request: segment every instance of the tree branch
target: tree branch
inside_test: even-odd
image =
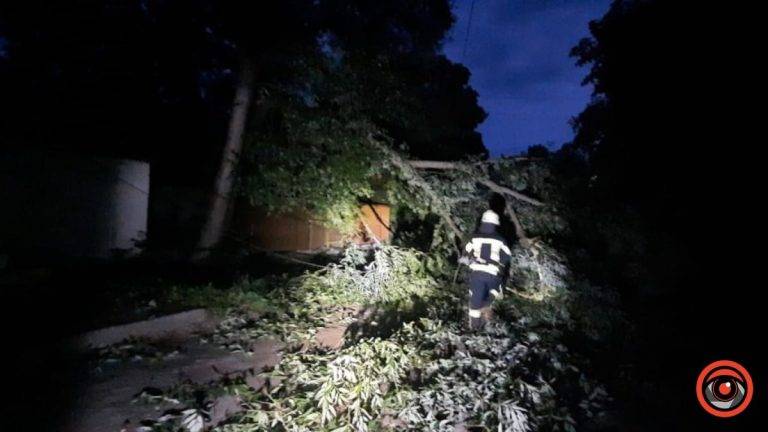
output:
[[[419,169],[426,169],[447,170],[460,169],[458,164],[451,162],[441,161],[419,160],[408,160],[407,162],[413,167]]]
[[[372,211],[379,223],[387,229],[390,233],[394,234],[394,233],[389,225],[387,225],[379,214],[375,207],[372,203],[369,202],[365,204],[372,210]]]
[[[514,225],[516,234],[521,245],[529,249],[532,243],[530,238],[528,238],[514,210],[510,204],[506,202],[506,211]]]
[[[414,160],[409,160],[408,164],[416,169],[452,170],[456,170],[475,175],[469,166],[460,163],[440,161]],[[476,176],[475,181],[500,194],[510,196],[533,205],[540,206],[544,204],[542,202],[491,181],[486,174],[486,178]],[[531,241],[527,236],[524,229],[521,224],[514,209],[508,201],[505,207],[507,213],[515,228],[515,232],[520,242],[520,244],[527,248],[531,246]]]
[[[414,168],[419,169],[452,170],[462,171],[471,174],[473,174],[469,167],[461,163],[438,161],[414,160],[410,160],[406,162]],[[533,205],[540,206],[544,204],[540,201],[506,187],[500,185],[486,178],[476,178],[477,182],[500,194],[509,196]]]
[[[390,160],[393,165],[400,170],[409,174],[418,181],[420,187],[434,205],[433,210],[447,225],[459,241],[463,240],[464,235],[453,220],[449,209],[444,208],[440,205],[441,201],[437,193],[431,188],[430,184],[419,175],[414,167],[409,162],[405,160],[398,154],[371,136],[369,136],[369,141],[383,152],[389,155]]]

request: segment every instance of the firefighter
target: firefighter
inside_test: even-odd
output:
[[[488,210],[483,213],[478,231],[473,236],[464,249],[467,254],[462,261],[469,264],[470,270],[469,287],[470,295],[469,306],[470,328],[474,330],[481,329],[490,316],[490,305],[493,300],[502,296],[502,283],[507,272],[511,256],[511,252],[505,239],[498,231],[500,223],[499,215],[492,210]]]

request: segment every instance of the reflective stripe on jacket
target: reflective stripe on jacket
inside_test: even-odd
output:
[[[482,232],[474,235],[465,247],[465,251],[471,256],[472,262],[469,267],[474,271],[482,271],[494,275],[498,275],[502,269],[510,262],[511,256],[511,251],[502,236],[494,232]]]

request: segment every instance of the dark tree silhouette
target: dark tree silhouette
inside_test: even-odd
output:
[[[575,139],[560,152],[561,161],[582,179],[569,196],[572,204],[571,216],[582,255],[574,254],[574,259],[592,280],[617,288],[637,328],[637,334],[611,355],[610,364],[625,363],[636,371],[635,379],[616,378],[628,421],[655,429],[701,430],[709,423],[699,413],[690,391],[697,368],[719,358],[739,358],[756,366],[756,352],[750,347],[755,333],[750,330],[750,300],[755,293],[745,274],[735,270],[754,268],[758,259],[745,253],[751,243],[765,238],[764,224],[758,221],[752,196],[756,193],[758,164],[750,155],[757,151],[749,134],[755,132],[755,116],[745,105],[759,80],[753,80],[755,37],[748,10],[689,2],[643,1],[615,1],[606,16],[590,25],[592,36],[580,42],[572,51],[578,62],[591,68],[584,82],[594,85],[593,101],[574,119]],[[721,324],[711,313],[727,304],[738,308],[739,331]],[[650,419],[640,413],[664,412]]]
[[[225,224],[236,159],[259,95],[275,94],[275,88],[305,89],[315,72],[333,76],[335,69],[315,70],[318,52],[333,45],[342,56],[345,83],[360,113],[388,131],[398,144],[407,144],[414,155],[434,159],[453,159],[486,153],[474,128],[485,116],[468,81],[469,71],[439,55],[440,43],[453,22],[447,0],[403,0],[392,2],[329,0],[323,1],[295,0],[280,2],[231,2],[159,0],[145,2],[88,0],[69,5],[34,0],[27,2],[5,2],[0,8],[0,34],[3,54],[0,60],[0,129],[4,145],[45,147],[108,156],[135,158],[152,162],[152,190],[162,191],[172,188],[205,189],[211,192],[210,212],[187,215],[194,228],[149,218],[149,245],[189,251],[196,246],[203,250],[216,243]],[[164,206],[155,199],[150,207]]]

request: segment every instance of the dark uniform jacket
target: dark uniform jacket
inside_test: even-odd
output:
[[[504,237],[498,233],[496,225],[483,223],[465,247],[465,252],[470,256],[471,262],[469,266],[473,272],[482,272],[490,274],[494,276],[503,276],[503,272],[510,261],[511,257],[511,252]]]

